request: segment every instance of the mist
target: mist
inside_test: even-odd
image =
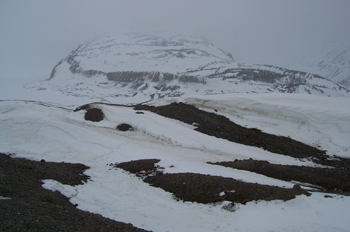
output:
[[[326,0],[310,1],[277,1],[273,0],[255,1],[251,0],[239,1],[209,1],[197,0],[185,1],[179,0],[155,1],[121,1],[103,0],[99,1],[85,0],[66,0],[54,1],[38,0],[32,1],[22,0],[0,1],[0,79],[23,80],[41,79],[48,78],[53,67],[72,50],[78,45],[109,31],[131,32],[136,31],[173,30],[180,33],[204,37],[218,47],[232,54],[237,62],[248,63],[270,64],[284,67],[291,61],[299,58],[308,53],[313,53],[320,47],[332,41],[336,41],[344,46],[349,46],[350,36],[349,24],[350,20],[350,1],[344,0],[338,0],[334,2]]]

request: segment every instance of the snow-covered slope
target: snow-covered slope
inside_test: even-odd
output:
[[[304,93],[331,96],[350,96],[350,91],[318,75],[266,65],[245,65],[237,63],[230,54],[217,48],[202,38],[178,35],[160,34],[138,34],[132,33],[103,36],[80,45],[54,67],[49,80],[38,83],[28,84],[27,88],[36,90],[47,91],[55,90],[65,95],[71,95],[81,98],[97,99],[108,102],[136,103],[160,98],[199,94],[246,93],[266,93],[273,92],[296,93]]]
[[[281,200],[250,202],[245,205],[238,204],[234,213],[222,208],[229,202],[219,203],[214,205],[177,201],[168,193],[159,188],[152,187],[136,177],[106,164],[148,158],[159,159],[165,173],[192,172],[234,178],[249,182],[284,187],[292,187],[295,183],[275,179],[249,172],[207,164],[208,160],[212,162],[253,158],[278,164],[303,165],[313,165],[290,157],[272,153],[259,148],[242,145],[195,131],[193,126],[146,111],[142,114],[136,114],[132,108],[128,107],[95,104],[105,112],[105,119],[100,122],[84,121],[84,111],[77,112],[37,102],[13,101],[0,101],[0,152],[16,153],[16,157],[23,157],[35,160],[77,162],[92,167],[85,172],[92,179],[83,185],[73,186],[65,185],[52,180],[44,180],[44,187],[53,190],[57,190],[69,197],[71,202],[83,210],[87,210],[115,220],[131,223],[135,226],[154,231],[328,231],[347,231],[350,226],[349,216],[350,200],[348,196],[329,194],[332,198],[325,198],[324,194],[315,192],[310,196],[301,195],[292,200],[285,202]],[[209,95],[189,98],[165,99],[148,103],[152,105],[161,105],[176,101],[187,102],[208,111],[223,115],[240,124],[258,128],[266,132],[288,136],[311,145],[315,144],[333,154],[350,157],[349,98],[329,98],[306,95],[268,94],[227,94],[225,95]],[[115,130],[116,124],[127,123],[134,127],[134,131],[123,132]]]
[[[320,75],[329,79],[336,83],[340,84],[348,88],[350,87],[350,47],[346,47],[339,45],[335,43],[329,43],[320,49],[314,54],[309,54],[305,55],[303,59],[297,61],[289,65],[296,69]]]
[[[95,70],[104,72],[127,71],[143,72],[147,71],[151,72],[156,71],[176,74],[183,73],[189,70],[197,68],[202,65],[206,65],[212,63],[219,63],[224,64],[235,63],[231,55],[215,47],[203,38],[179,35],[171,35],[162,33],[161,35],[143,34],[131,33],[129,34],[110,34],[96,39],[80,45],[73,51],[69,55],[62,63],[67,63],[76,69],[72,72]],[[52,71],[54,72],[59,65]]]

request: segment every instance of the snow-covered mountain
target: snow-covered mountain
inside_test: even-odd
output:
[[[306,55],[301,59],[297,61],[290,65],[291,67],[308,72],[320,75],[335,82],[348,88],[350,87],[350,47],[343,46],[333,42],[323,46],[315,53]]]
[[[52,78],[56,70],[61,64],[66,62],[72,67],[70,71],[74,73],[82,72],[92,70],[106,72],[126,71],[145,72],[167,72],[175,74],[185,73],[189,70],[196,69],[202,65],[215,64],[222,64],[220,65],[235,63],[231,55],[215,47],[203,38],[179,35],[170,35],[163,33],[160,35],[130,33],[128,34],[109,34],[80,45],[74,50],[54,68]],[[93,73],[82,73],[88,76]]]
[[[198,94],[245,93],[266,93],[273,92],[296,93],[304,93],[331,96],[350,96],[349,90],[318,75],[267,65],[249,65],[237,63],[230,54],[216,47],[202,38],[181,35],[157,34],[143,34],[132,33],[103,36],[80,45],[54,67],[49,80],[26,86],[39,90],[55,89],[65,94],[102,101],[116,101],[124,103],[136,103],[159,98]]]

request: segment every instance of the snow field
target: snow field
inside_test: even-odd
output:
[[[293,183],[278,180],[253,173],[207,164],[207,161],[215,162],[250,158],[264,160],[277,164],[312,165],[292,158],[275,154],[256,148],[233,143],[194,131],[192,126],[148,112],[137,114],[132,108],[103,105],[98,105],[106,115],[106,119],[100,122],[89,122],[84,120],[84,111],[74,112],[60,108],[45,106],[33,102],[11,101],[1,101],[0,106],[0,152],[16,153],[16,157],[59,162],[77,162],[92,167],[84,173],[92,177],[85,185],[67,186],[52,180],[44,180],[43,186],[48,189],[57,190],[68,197],[73,204],[78,204],[79,209],[90,211],[115,220],[131,223],[135,226],[154,231],[347,231],[350,226],[349,216],[350,198],[332,194],[333,198],[325,198],[323,193],[313,193],[310,197],[300,196],[290,201],[253,202],[236,206],[233,213],[221,208],[229,202],[213,205],[208,205],[174,200],[171,194],[157,188],[151,187],[140,179],[121,170],[113,168],[108,164],[140,159],[156,158],[162,160],[158,163],[166,173],[191,172],[229,177],[249,182],[284,187],[292,187]],[[271,94],[247,95],[242,94],[214,95],[179,99],[212,112],[215,108],[221,114],[240,124],[258,128],[266,132],[289,135],[293,138],[311,144],[317,142],[323,148],[327,148],[336,154],[349,157],[349,141],[349,99],[293,95]],[[114,130],[119,123],[128,123],[134,127],[134,131],[124,132]],[[153,102],[154,105],[167,104],[169,100]]]

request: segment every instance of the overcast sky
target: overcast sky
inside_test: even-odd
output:
[[[333,40],[346,44],[350,42],[350,0],[239,0],[226,1],[216,0],[209,1],[201,0],[152,0],[148,1],[86,0],[14,0],[8,1],[2,0],[0,4],[0,79],[13,78],[29,78],[35,76],[48,77],[54,65],[78,45],[110,30],[119,31],[128,31],[166,29],[174,30],[181,33],[203,36],[216,46],[231,53],[237,62],[269,64],[282,66],[305,53],[312,52],[321,45]]]

